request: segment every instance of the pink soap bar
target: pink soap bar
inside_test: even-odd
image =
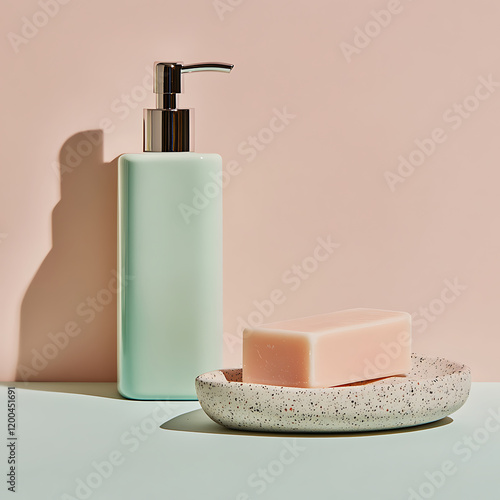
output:
[[[311,388],[318,387],[328,387],[395,375],[402,375],[408,373],[411,367],[411,314],[404,312],[359,308],[291,320],[276,322],[252,328],[246,328],[243,333],[243,363],[242,382],[282,386]]]

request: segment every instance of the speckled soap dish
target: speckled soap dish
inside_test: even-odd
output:
[[[242,383],[242,368],[212,371],[198,376],[195,381],[197,395],[202,408],[211,419],[224,426],[233,429],[276,432],[352,432],[399,428],[418,425],[436,421],[458,410],[467,400],[471,383],[470,369],[464,365],[458,364],[445,359],[420,356],[412,354],[412,371],[406,376],[398,376],[342,386],[325,388],[298,388],[246,383]]]

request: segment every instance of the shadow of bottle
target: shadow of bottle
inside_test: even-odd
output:
[[[21,307],[19,351],[16,379],[26,381],[116,381],[116,316],[117,266],[116,249],[117,227],[117,158],[108,164],[103,162],[103,133],[100,129],[77,133],[70,137],[61,148],[58,167],[61,186],[61,198],[52,212],[52,247],[37,271],[26,292]]]

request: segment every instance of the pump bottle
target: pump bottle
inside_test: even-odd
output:
[[[233,66],[219,63],[183,64],[158,62],[154,66],[153,90],[156,95],[156,109],[145,109],[143,125],[143,153],[122,155],[118,161],[118,265],[121,274],[127,277],[118,289],[118,390],[126,398],[146,400],[197,400],[194,380],[198,375],[222,367],[222,189],[216,181],[222,176],[222,160],[218,154],[198,154],[190,150],[190,109],[177,109],[176,97],[181,91],[181,74],[208,70],[229,72]],[[198,193],[208,193],[203,202],[192,206]]]

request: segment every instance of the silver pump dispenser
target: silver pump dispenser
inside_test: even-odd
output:
[[[214,71],[231,72],[233,64],[217,63],[210,62],[187,65],[180,63],[154,62],[153,91],[156,95],[156,109],[145,109],[143,125],[143,151],[148,152],[183,152],[190,151],[190,109],[177,109],[176,94],[181,93],[181,74],[199,71]]]

